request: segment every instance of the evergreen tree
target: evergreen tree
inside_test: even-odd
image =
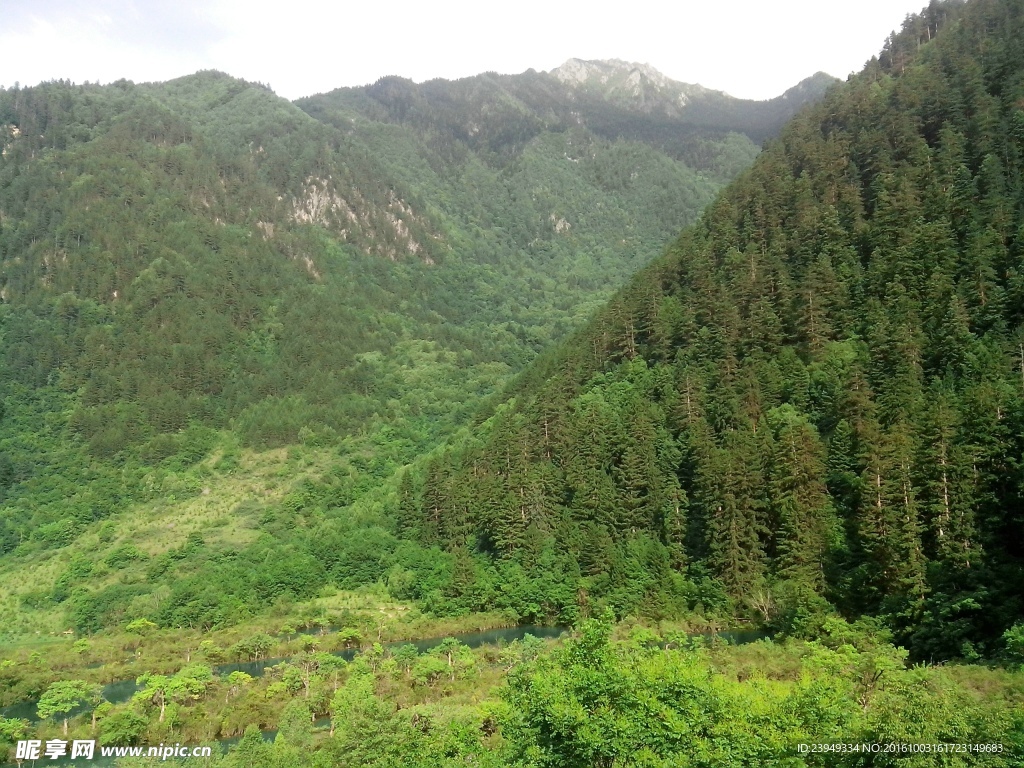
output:
[[[786,578],[808,585],[821,592],[825,585],[825,559],[831,533],[833,510],[824,480],[825,472],[825,451],[813,427],[790,413],[782,412],[775,417],[783,421],[776,436],[771,464],[770,490],[773,519],[777,525],[776,544],[778,573]]]
[[[735,431],[726,435],[722,445],[699,467],[697,494],[704,507],[706,530],[708,562],[733,596],[739,598],[749,596],[766,575],[766,557],[764,543],[767,533],[763,474],[761,470],[760,445],[755,435],[748,431]]]

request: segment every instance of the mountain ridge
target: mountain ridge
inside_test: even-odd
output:
[[[812,74],[775,96],[764,99],[746,99],[734,96],[722,90],[712,89],[699,84],[678,81],[668,77],[648,63],[632,62],[614,58],[589,60],[570,58],[560,65],[547,72],[566,84],[578,86],[606,86],[611,83],[613,88],[628,84],[632,89],[632,96],[640,95],[642,79],[662,90],[673,90],[677,95],[677,106],[681,108],[693,97],[717,97],[741,102],[764,103],[801,97],[808,93],[815,99],[830,85],[839,82],[838,78],[821,71]]]
[[[497,89],[503,96],[494,106],[500,109],[518,101],[521,111],[534,112],[547,126],[568,126],[582,121],[606,138],[628,137],[646,141],[660,141],[663,147],[671,146],[672,139],[664,136],[673,130],[745,133],[756,144],[778,131],[784,122],[805,104],[818,100],[836,79],[822,73],[812,75],[771,100],[757,101],[735,98],[723,92],[672,80],[648,65],[612,60],[571,60],[548,72],[531,70],[518,74],[485,73],[455,80],[435,79],[419,83],[397,76],[384,77],[369,85],[344,88],[296,100],[296,104],[316,109],[333,101],[343,101],[356,110],[356,95],[388,94],[418,101],[422,108],[430,109],[432,94],[444,95],[444,105],[454,106],[451,100],[485,88]],[[641,116],[640,125],[629,125]],[[597,72],[595,78],[585,75]],[[590,115],[589,121],[580,112]]]
[[[563,82],[575,85],[586,85],[597,79],[601,85],[605,85],[613,78],[625,77],[628,84],[638,86],[641,76],[660,88],[664,88],[671,85],[680,88],[687,96],[691,93],[705,93],[711,90],[697,84],[691,84],[672,80],[648,63],[629,62],[619,59],[607,59],[587,60],[576,58],[569,58],[562,64],[547,72]],[[714,91],[724,96],[726,92]],[[679,106],[686,105],[684,100]]]
[[[741,131],[757,142],[774,132],[802,106],[821,98],[827,89],[840,80],[822,72],[818,72],[802,80],[777,96],[763,100],[740,99],[722,91],[671,79],[650,65],[616,59],[586,60],[572,58],[548,73],[576,91],[588,92],[610,103],[618,103],[650,114],[658,113],[702,126]],[[765,123],[765,113],[773,113]]]

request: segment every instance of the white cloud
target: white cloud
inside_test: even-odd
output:
[[[100,6],[64,6],[59,3],[24,6],[26,10],[9,18],[0,32],[0,83],[11,86],[17,81],[27,85],[53,79],[69,79],[75,81],[108,82],[125,77],[138,81],[168,79],[205,66],[206,55],[202,48],[211,31],[176,14],[168,15],[168,8],[156,3],[143,14],[130,3],[105,3]]]
[[[284,96],[293,98],[346,85],[364,84],[391,73],[421,81],[434,77],[456,78],[490,70],[508,73],[552,68],[568,58],[618,58],[648,62],[674,79],[695,82],[748,98],[769,98],[819,69],[842,77],[862,66],[909,11],[917,11],[921,0],[864,0],[854,5],[805,0],[781,0],[774,4],[744,0],[671,4],[642,0],[602,8],[591,3],[530,0],[504,5],[461,2],[428,3],[399,0],[384,4],[300,0],[271,2],[130,0],[96,0],[84,3],[52,0],[4,8],[5,22],[0,34],[0,84],[31,83],[56,78],[107,82],[124,77],[138,81],[167,79],[212,67],[246,79],[268,83]]]

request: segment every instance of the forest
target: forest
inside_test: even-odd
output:
[[[63,82],[0,92],[0,256],[3,260],[0,450],[0,745],[69,736],[115,746],[167,742],[217,745],[206,766],[919,766],[1024,766],[1024,7],[1016,0],[933,0],[847,82],[821,88],[779,132],[778,100],[761,113],[714,96],[689,115],[660,107],[638,112],[620,92],[580,85],[583,124],[566,123],[561,83],[541,73],[416,84],[397,78],[288,103],[262,87],[212,72],[155,85],[74,86]],[[527,625],[545,628],[493,643],[469,644],[470,632]],[[911,751],[807,750],[808,745],[918,745]]]
[[[537,569],[567,574],[570,611],[582,601],[610,605],[617,615],[672,615],[682,605],[726,603],[753,618],[813,637],[829,614],[880,617],[916,660],[975,659],[998,653],[1004,632],[1022,620],[1024,588],[1024,383],[1021,154],[1024,142],[1018,7],[997,2],[933,7],[907,24],[861,74],[797,116],[668,252],[644,269],[573,338],[524,374],[488,427],[427,464],[417,482],[411,480],[399,525],[414,539],[463,547],[484,567],[537,563],[545,551],[558,552],[558,564]]]
[[[654,122],[687,137],[687,152],[671,152],[657,142],[594,130],[549,107],[557,79],[536,74],[423,85],[422,109],[393,106],[393,116],[365,94],[292,105],[260,85],[207,71],[166,83],[99,86],[58,82],[0,92],[0,227],[3,414],[0,423],[0,570],[11,575],[0,595],[6,635],[17,638],[30,626],[91,632],[138,618],[173,617],[185,603],[190,620],[208,626],[247,617],[279,596],[309,597],[326,581],[345,587],[371,583],[391,567],[371,562],[338,570],[348,553],[329,554],[315,542],[348,538],[353,525],[378,558],[395,549],[394,523],[371,501],[368,521],[348,510],[365,493],[381,494],[398,470],[434,448],[499,400],[501,388],[543,348],[568,334],[706,204],[758,151],[739,123],[701,129],[688,115],[650,114],[595,97],[577,114],[598,125]],[[141,546],[128,532],[161,516],[174,531]],[[257,451],[281,480],[247,477],[246,457]],[[385,103],[399,102],[390,79],[363,89]],[[494,115],[495,127],[472,137],[457,128]],[[780,103],[763,103],[765,130],[778,123]],[[827,84],[817,77],[800,91],[809,100]],[[269,552],[282,556],[277,565],[251,566]],[[504,130],[517,114],[525,132]],[[190,511],[207,501],[199,522]],[[242,489],[260,482],[259,496]]]

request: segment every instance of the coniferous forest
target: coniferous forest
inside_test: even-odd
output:
[[[796,118],[692,228],[605,306],[585,329],[522,377],[511,401],[479,436],[428,465],[414,513],[400,521],[416,539],[466,546],[496,562],[534,560],[550,543],[565,574],[572,570],[585,590],[607,597],[619,615],[667,611],[693,593],[693,578],[666,589],[679,574],[706,574],[724,599],[773,621],[811,631],[828,611],[882,617],[920,661],[991,653],[1024,610],[1024,366],[1021,183],[1024,117],[1014,73],[1024,71],[1014,5],[974,5],[932,44],[925,44],[952,9],[936,5],[894,37],[863,73]]]
[[[57,82],[0,91],[0,749],[27,739],[95,739],[99,745],[212,744],[207,766],[915,766],[1024,766],[1024,5],[1018,0],[934,0],[844,84],[819,74],[771,102],[745,102],[620,62],[568,62],[558,71],[421,83],[394,77],[289,103],[264,86],[208,71],[167,83],[96,86]]]

